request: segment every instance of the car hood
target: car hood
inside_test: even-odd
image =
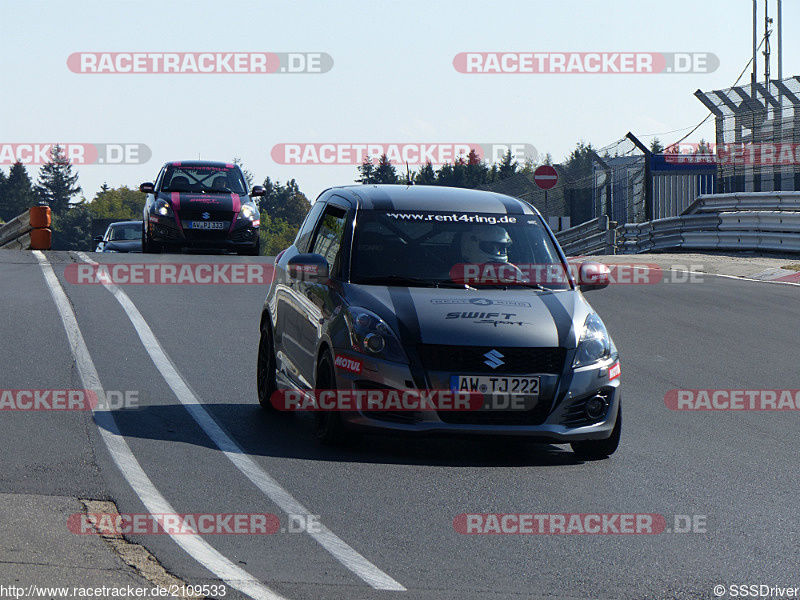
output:
[[[350,304],[371,310],[379,315],[399,334],[404,344],[500,345],[508,347],[552,347],[575,348],[586,316],[593,311],[580,292],[571,290],[552,292],[527,289],[511,290],[470,290],[435,288],[415,288],[357,285],[347,295]]]
[[[120,252],[141,252],[141,240],[132,240],[130,241],[115,241],[107,242],[104,248],[104,251],[112,250],[116,250]]]
[[[200,211],[228,211],[239,212],[243,203],[249,202],[249,197],[235,194],[210,194],[184,193],[172,192],[170,193],[160,192],[159,197],[171,203],[174,209],[179,211],[183,210]]]

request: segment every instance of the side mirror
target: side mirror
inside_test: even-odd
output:
[[[608,266],[604,264],[596,262],[584,262],[580,264],[578,272],[578,281],[581,291],[588,291],[598,289],[602,289],[609,286],[611,280],[610,275],[610,270]]]
[[[315,283],[323,283],[329,278],[329,266],[325,258],[318,254],[309,253],[307,254],[299,254],[288,260],[287,269],[290,278]]]
[[[154,193],[154,184],[151,182],[144,182],[146,183],[142,183],[139,187],[140,192],[148,194],[150,194]]]
[[[97,236],[93,238],[94,243],[95,242],[98,243],[103,241],[103,236]]]
[[[262,186],[258,186],[258,185],[253,187],[250,193],[250,196],[265,196],[266,192],[265,188]]]

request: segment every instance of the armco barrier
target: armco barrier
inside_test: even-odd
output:
[[[51,222],[51,210],[49,206],[43,205],[33,207],[0,227],[0,249],[19,250],[35,249],[40,250],[50,250],[52,241]]]
[[[631,254],[670,249],[705,250],[758,250],[784,252],[800,252],[800,192],[756,192],[699,196],[680,216],[656,220],[646,223],[624,225],[618,229],[619,247],[624,254]]]
[[[578,255],[610,254],[615,253],[616,239],[616,223],[609,221],[608,215],[603,215],[572,228],[561,231],[555,234],[565,254],[573,256]]]
[[[792,211],[800,211],[800,192],[741,192],[737,193],[701,195],[681,214],[686,215],[704,212],[713,212],[750,210],[767,211],[773,210]]]

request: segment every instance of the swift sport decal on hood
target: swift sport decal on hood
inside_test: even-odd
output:
[[[448,302],[449,290],[432,288],[407,288],[370,286],[369,290],[363,288],[354,294],[352,300],[354,304],[374,310],[399,334],[405,345],[442,343],[445,339],[451,344],[474,346],[497,344],[497,329],[503,327],[503,345],[522,347],[554,347],[575,348],[577,344],[576,333],[592,310],[579,293],[574,291],[544,292],[521,290],[518,294],[510,290],[481,290],[481,304],[466,310],[454,309],[453,304],[470,303],[464,300],[464,290],[452,290],[453,302]],[[505,308],[503,302],[515,303]],[[508,298],[518,296],[519,300]]]

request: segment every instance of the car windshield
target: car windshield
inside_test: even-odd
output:
[[[126,225],[122,226],[110,227],[109,241],[131,241],[140,240],[142,235],[142,230],[141,225]]]
[[[350,278],[353,283],[379,283],[385,285],[439,285],[459,283],[476,287],[514,284],[553,289],[570,289],[564,266],[539,216],[527,214],[462,213],[429,211],[409,212],[370,211],[360,211],[355,229]]]
[[[198,166],[179,166],[171,165],[166,169],[162,185],[162,192],[205,193],[224,193],[242,195],[246,195],[246,188],[239,169],[234,166],[227,167],[209,166],[202,165]]]

